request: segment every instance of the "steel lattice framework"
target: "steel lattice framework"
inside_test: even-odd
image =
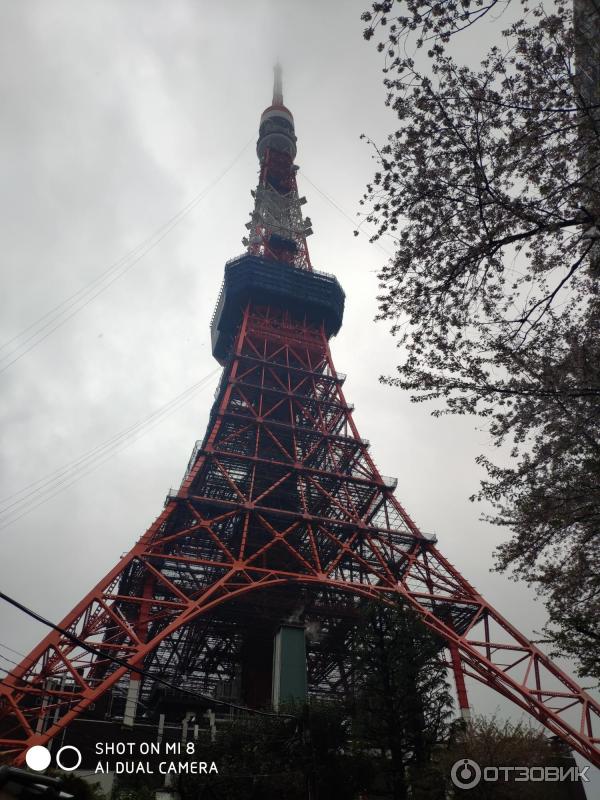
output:
[[[344,377],[334,369],[328,341],[340,326],[344,295],[333,277],[313,271],[302,250],[279,230],[270,242],[270,252],[254,250],[227,265],[225,282],[213,323],[213,351],[225,366],[205,437],[195,448],[179,491],[168,495],[164,510],[135,546],[59,625],[65,632],[51,632],[0,685],[0,746],[5,756],[20,764],[28,747],[49,741],[113,687],[124,685],[134,708],[139,698],[150,704],[156,680],[176,681],[189,689],[211,694],[245,668],[264,675],[255,644],[268,635],[273,622],[294,618],[319,624],[319,634],[308,646],[310,692],[322,695],[351,689],[353,622],[358,606],[370,599],[387,603],[406,602],[447,645],[463,711],[468,707],[463,676],[475,679],[510,699],[593,763],[600,764],[598,704],[516,628],[503,618],[437,549],[435,540],[422,534],[394,495],[395,481],[381,475],[357,429],[343,390]],[[261,182],[273,186],[268,168],[276,140],[261,148]],[[259,705],[266,692],[259,679],[254,699],[246,693],[245,701]],[[131,667],[144,669],[144,680]]]

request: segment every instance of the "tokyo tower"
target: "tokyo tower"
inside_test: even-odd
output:
[[[446,644],[462,715],[469,716],[465,676],[483,683],[516,704],[591,762],[600,765],[600,708],[597,702],[493,608],[439,551],[435,540],[422,534],[394,494],[396,481],[381,475],[370,454],[369,443],[361,438],[343,390],[344,376],[334,369],[328,342],[341,329],[345,295],[336,278],[312,267],[306,240],[312,232],[296,183],[294,118],[283,102],[280,68],[276,67],[272,104],[261,115],[257,151],[260,169],[243,255],[228,261],[211,326],[213,355],[224,368],[203,440],[196,443],[179,489],[168,496],[162,513],[131,549],[43,641],[0,683],[0,751],[4,760],[20,764],[28,747],[54,739],[84,714],[99,714],[117,697],[124,726],[134,726],[161,693],[178,691],[254,708],[277,708],[286,698],[343,694],[352,684],[352,635],[358,609],[367,601],[407,604]]]

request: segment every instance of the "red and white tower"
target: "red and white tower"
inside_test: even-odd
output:
[[[310,219],[302,216],[302,206],[307,200],[298,196],[296,177],[297,167],[293,164],[296,154],[296,139],[292,114],[283,103],[281,68],[278,63],[275,68],[274,86],[272,103],[261,115],[257,148],[260,165],[260,174],[258,187],[252,194],[255,200],[255,206],[247,226],[250,235],[242,240],[250,254],[305,269],[311,269],[306,237],[312,233]]]
[[[463,676],[482,682],[520,706],[590,761],[600,764],[598,703],[497,612],[439,551],[434,540],[422,534],[394,494],[396,481],[381,475],[370,455],[369,443],[360,437],[329,349],[329,338],[340,331],[345,296],[335,277],[312,269],[305,238],[312,232],[296,187],[296,140],[292,115],[283,104],[280,69],[276,69],[273,102],[262,114],[257,149],[261,170],[244,255],[229,261],[211,327],[214,356],[224,367],[206,434],[195,446],[179,490],[168,496],[162,513],[134,546],[45,639],[0,683],[0,747],[5,759],[21,763],[26,748],[55,738],[80,716],[98,715],[119,707],[124,725],[130,725],[161,702],[161,692],[194,698],[214,698],[253,707],[277,704],[283,674],[277,668],[286,647],[296,648],[306,662],[305,689],[309,695],[335,694],[352,689],[351,642],[357,608],[368,599],[389,603],[404,600],[446,642],[463,715],[469,712]],[[319,625],[319,637],[304,637],[305,627]]]

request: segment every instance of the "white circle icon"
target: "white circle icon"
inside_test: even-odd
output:
[[[78,748],[71,745],[66,745],[61,747],[56,754],[56,763],[59,768],[67,772],[75,770],[80,766],[82,759],[82,755]],[[77,757],[76,764],[69,766],[65,766],[61,761],[61,755],[66,751],[74,751]]]
[[[44,746],[40,745],[36,745],[27,750],[25,758],[27,766],[34,771],[43,771],[50,765],[51,759],[51,752]]]
[[[482,772],[480,766],[474,761],[470,759],[461,759],[453,764],[450,775],[452,782],[456,787],[464,789],[470,789],[477,785],[480,781]]]

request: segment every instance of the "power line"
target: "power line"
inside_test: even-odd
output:
[[[26,658],[25,654],[21,653],[21,652],[16,650],[1,642],[0,643],[0,647],[3,647],[11,652],[24,658]]]
[[[57,486],[69,480],[69,476],[67,474],[62,481],[57,479],[71,471],[76,467],[84,465],[86,460],[90,460],[88,466],[96,461],[95,467],[103,463],[116,453],[137,441],[144,434],[158,425],[174,412],[183,407],[188,401],[192,399],[194,393],[205,386],[206,380],[200,384],[194,385],[191,389],[194,392],[182,402],[170,408],[165,412],[151,425],[145,431],[144,428],[148,425],[148,421],[130,427],[131,432],[127,435],[121,434],[112,438],[117,440],[112,446],[108,446],[111,440],[104,444],[96,447],[91,453],[95,453],[95,455],[91,460],[88,455],[81,457],[62,469],[57,471],[55,477],[44,481],[44,484],[51,484],[39,486],[35,491],[41,493],[53,490],[52,482]],[[29,494],[26,498],[22,498],[13,502],[0,512],[0,514],[6,513],[11,506],[17,505],[30,500]],[[78,470],[74,478],[68,485],[70,485],[84,475],[93,470],[89,469],[83,472]],[[103,455],[108,457],[99,459],[97,455]],[[211,377],[219,370],[215,370],[209,377]],[[189,389],[181,395],[189,394]],[[19,494],[26,490],[21,490],[14,494]],[[174,400],[181,400],[180,396]],[[155,412],[151,417],[159,413]],[[103,454],[101,450],[107,450]],[[166,406],[170,406],[174,401]],[[141,434],[135,438],[136,434]]]
[[[7,347],[33,328],[39,323],[46,319],[54,313],[58,311],[70,302],[76,299],[87,290],[104,279],[111,272],[124,264],[148,243],[152,240],[154,233],[115,262],[99,275],[74,293],[66,298],[11,338],[0,345],[0,350]],[[162,230],[162,227],[157,230]]]
[[[1,656],[6,660],[18,666],[22,663],[28,661],[31,663],[35,663],[33,659],[21,652],[16,650],[5,644],[0,642],[0,648],[4,648],[4,649],[9,651],[13,654],[19,656],[21,660],[20,662],[15,662],[9,659],[5,656]]]
[[[6,370],[67,322],[130,270],[148,253],[162,241],[207,195],[229,172],[239,160],[253,139],[250,139],[226,168],[206,187],[194,197],[178,212],[152,234],[128,253],[79,290],[71,295],[3,344],[0,349],[6,348],[48,318],[48,321],[16,345],[12,351],[0,357],[0,362],[14,357],[0,368],[0,374]],[[19,352],[30,341],[30,346]]]
[[[208,381],[220,371],[218,367],[196,384],[189,388],[149,416],[146,420],[135,424],[85,455],[56,471],[53,477],[41,480],[46,482],[32,492],[41,495],[39,502],[29,505],[31,498],[29,494],[14,501],[0,511],[0,514],[18,514],[5,520],[0,526],[1,531],[45,503],[61,492],[92,472],[112,458],[116,453],[121,452],[192,400],[196,392],[206,387]],[[5,499],[24,493],[27,489],[22,489]],[[25,504],[27,504],[26,510],[19,514]],[[72,475],[74,469],[78,470]]]
[[[309,179],[305,172],[299,172],[301,178],[307,181],[322,197],[346,219],[351,223],[354,230],[356,230],[361,227],[365,220],[357,225],[356,220],[351,217],[341,206],[337,204],[335,200],[317,186],[313,181]],[[390,258],[394,255],[388,251],[378,240],[372,243]]]
[[[214,704],[222,705],[249,713],[272,717],[297,719],[294,715],[286,714],[277,714],[237,704],[224,700],[220,700],[209,695],[203,694],[172,683],[139,667],[130,664],[123,659],[108,654],[96,647],[90,645],[69,631],[52,622],[13,598],[0,591],[0,598],[11,605],[42,624],[58,632],[67,639],[87,652],[104,660],[112,662],[154,682],[204,701],[208,701]]]
[[[30,490],[40,491],[48,484],[89,460],[97,456],[103,451],[118,446],[120,440],[125,440],[143,428],[156,417],[161,417],[188,394],[193,393],[204,387],[206,383],[220,371],[220,367],[217,367],[198,382],[190,386],[147,416],[129,426],[120,432],[112,436],[104,442],[92,448],[77,458],[48,473],[18,490],[6,496],[0,500],[0,505],[5,504],[10,500],[24,494],[30,494]],[[16,500],[0,510],[0,514],[5,513],[8,509],[23,500]]]
[[[19,663],[1,653],[0,652],[0,657],[9,663],[15,665],[15,666],[19,666]]]

